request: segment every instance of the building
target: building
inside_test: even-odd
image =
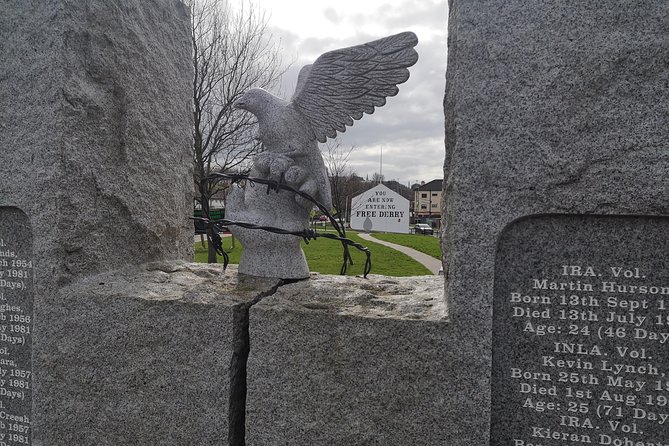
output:
[[[416,222],[423,222],[432,223],[432,221],[441,219],[440,210],[442,194],[443,179],[436,179],[422,185],[414,190],[414,217]]]
[[[353,198],[351,206],[351,211],[350,228],[357,230],[400,233],[409,233],[409,219],[410,201],[383,184],[379,184],[374,187]]]

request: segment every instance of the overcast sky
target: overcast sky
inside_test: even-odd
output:
[[[370,115],[366,115],[340,135],[342,145],[355,147],[350,158],[352,168],[362,177],[378,172],[381,148],[383,149],[383,174],[387,180],[395,179],[405,184],[441,178],[444,154],[444,118],[442,106],[445,80],[446,54],[447,0],[307,0],[251,0],[256,5],[267,12],[273,39],[280,40],[285,62],[294,62],[284,77],[282,96],[288,100],[292,95],[301,66],[312,62],[321,54],[327,51],[363,43],[403,31],[412,31],[418,35],[419,43],[416,48],[420,59],[410,70],[410,79],[399,87],[401,92],[396,96],[388,99],[387,104]]]

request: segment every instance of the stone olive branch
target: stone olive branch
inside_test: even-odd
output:
[[[215,181],[230,180],[233,184],[242,181],[248,181],[252,187],[256,183],[268,185],[267,191],[268,195],[272,190],[278,192],[284,190],[297,194],[311,202],[327,217],[338,234],[320,233],[310,229],[305,229],[301,231],[292,231],[275,227],[258,225],[246,222],[240,222],[224,219],[210,220],[206,218],[193,218],[191,219],[202,221],[209,225],[237,226],[255,230],[262,230],[278,234],[292,235],[300,237],[308,244],[310,240],[322,237],[341,242],[344,252],[340,274],[346,275],[348,264],[354,264],[349,249],[350,245],[366,254],[366,258],[363,275],[365,279],[371,270],[371,253],[368,248],[347,238],[344,230],[326,207],[307,193],[297,190],[284,183],[262,178],[253,177],[243,174],[227,174],[219,173],[210,175],[210,179]],[[216,233],[217,239],[213,241],[217,252],[224,257],[224,268],[228,268],[229,256],[223,251],[220,237]]]

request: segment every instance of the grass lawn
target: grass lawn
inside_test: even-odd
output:
[[[436,237],[419,234],[405,234],[383,233],[372,233],[372,236],[379,239],[400,245],[409,247],[438,259],[441,259],[441,251],[440,240]]]
[[[227,252],[230,258],[230,263],[238,264],[241,253],[241,244],[237,239],[235,242],[235,247],[233,250],[231,245],[232,237],[224,237],[222,242],[224,250]],[[195,251],[194,262],[206,263],[208,255],[207,252],[207,247],[206,236],[205,238],[204,247],[199,241],[194,244]],[[218,263],[223,263],[223,256],[218,256]]]
[[[374,243],[363,240],[354,233],[347,231],[348,238],[369,248],[372,254],[372,268],[371,273],[392,276],[404,276],[431,275],[430,271],[420,264],[409,257],[393,249]],[[310,241],[308,245],[301,243],[311,271],[327,274],[340,274],[343,256],[343,250],[340,242],[323,238]],[[363,275],[366,255],[351,246],[350,251],[353,258],[354,264],[348,266],[347,275]],[[231,247],[231,238],[223,238],[223,248],[229,254],[231,263],[238,263],[241,252],[241,244],[237,240],[234,251]],[[207,258],[206,248],[198,242],[195,245],[195,262],[206,262]],[[219,262],[222,264],[223,260],[219,255]]]

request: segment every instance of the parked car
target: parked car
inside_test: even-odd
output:
[[[419,224],[421,223],[414,225],[414,231],[416,234],[420,233],[426,235],[433,235],[434,232],[432,227],[430,225],[426,224]]]

